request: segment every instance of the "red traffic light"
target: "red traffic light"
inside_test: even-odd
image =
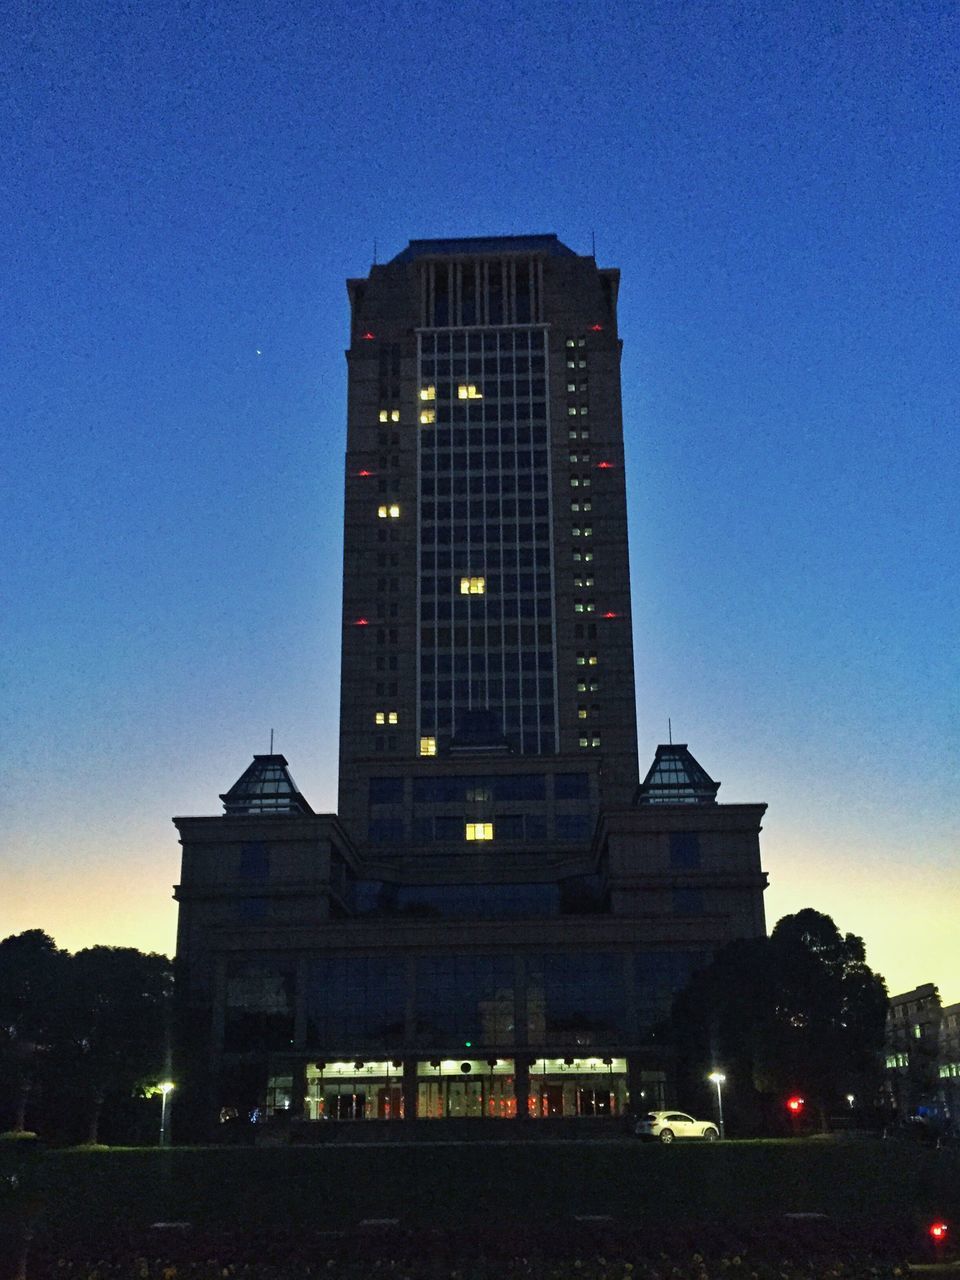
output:
[[[792,1114],[797,1115],[802,1111],[804,1104],[804,1098],[797,1096],[793,1096],[787,1100],[786,1106]]]
[[[946,1238],[948,1233],[948,1225],[942,1221],[936,1221],[929,1226],[929,1234],[934,1241],[941,1244]]]

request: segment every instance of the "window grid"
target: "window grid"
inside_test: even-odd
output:
[[[456,733],[458,711],[486,707],[497,712],[505,738],[524,754],[556,751],[557,731],[546,331],[539,329],[494,329],[462,333],[424,332],[419,335],[418,374],[420,388],[433,388],[435,421],[418,433],[418,539],[421,552],[418,579],[418,735],[442,740]]]

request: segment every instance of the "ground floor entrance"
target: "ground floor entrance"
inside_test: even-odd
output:
[[[289,1068],[268,1077],[262,1119],[292,1114],[310,1122],[456,1118],[513,1119],[523,1112],[531,1119],[566,1117],[616,1117],[625,1113],[630,1103],[626,1057],[566,1057],[521,1058],[516,1058],[401,1060],[350,1060],[310,1062],[299,1069]],[[662,1105],[663,1073],[645,1072],[646,1081],[633,1073],[638,1106]]]

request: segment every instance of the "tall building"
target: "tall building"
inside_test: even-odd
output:
[[[339,814],[360,847],[449,847],[472,837],[516,847],[588,835],[601,807],[630,803],[637,784],[637,750],[617,315],[618,274],[572,252],[551,235],[488,239],[414,241],[391,262],[348,284],[351,305],[346,473]],[[514,783],[463,789],[440,782],[440,763],[482,743],[492,762],[500,758]],[[559,826],[551,801],[563,799],[572,772],[590,777],[589,792]]]
[[[279,1124],[361,1120],[611,1118],[628,1107],[672,1101],[669,1046],[655,1033],[687,978],[725,941],[764,933],[759,841],[764,804],[717,804],[717,785],[682,744],[660,744],[642,783],[638,774],[616,304],[619,277],[547,236],[413,242],[391,262],[350,283],[339,815],[316,814],[295,785],[282,755],[259,755],[224,795],[222,816],[175,818],[183,848],[178,939],[178,1095],[198,1134],[235,1113]]]

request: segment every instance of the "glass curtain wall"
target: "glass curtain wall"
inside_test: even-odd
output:
[[[442,745],[456,733],[458,711],[481,709],[494,710],[510,745],[524,754],[553,753],[557,748],[555,643],[554,637],[546,330],[538,328],[422,332],[419,337],[419,671],[419,736],[423,742]]]

